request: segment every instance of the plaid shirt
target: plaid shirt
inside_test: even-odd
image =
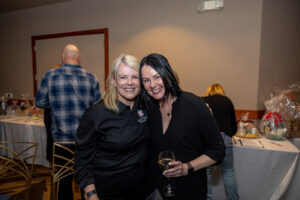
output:
[[[35,103],[37,107],[44,108],[51,108],[51,132],[55,141],[61,141],[68,142],[75,141],[75,134],[81,118],[86,109],[100,99],[100,89],[99,84],[94,75],[81,68],[80,65],[63,64],[61,67],[48,71],[43,78],[35,98]]]

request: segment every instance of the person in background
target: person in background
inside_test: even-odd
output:
[[[75,142],[75,134],[81,118],[86,109],[100,99],[100,88],[99,83],[94,75],[83,69],[80,65],[80,61],[81,57],[78,49],[74,44],[69,44],[64,47],[62,54],[62,66],[58,68],[52,69],[46,73],[42,79],[35,98],[35,105],[40,108],[51,109],[51,131],[54,141],[63,142]],[[72,182],[73,178],[72,174],[60,181],[60,185],[58,198],[62,200],[73,199]],[[70,156],[63,151],[57,153],[65,157]],[[71,150],[75,149],[74,145],[67,145]]]
[[[147,122],[147,116],[144,110],[139,107],[136,102],[137,97],[140,91],[139,72],[139,62],[134,56],[128,55],[120,55],[114,62],[109,75],[108,82],[108,88],[103,95],[103,99],[86,111],[77,130],[76,139],[75,163],[76,179],[85,194],[86,199],[91,200],[145,200],[142,187],[144,183],[145,171],[144,165],[146,158],[149,133]]]
[[[239,199],[239,197],[237,189],[237,185],[235,179],[233,161],[233,157],[232,136],[237,132],[237,126],[234,106],[233,105],[230,99],[226,96],[222,86],[219,84],[213,84],[208,87],[208,88],[203,96],[203,98],[207,104],[208,103],[217,122],[221,132],[226,148],[226,154],[221,166],[224,183],[225,189],[227,196],[227,198],[231,200],[235,200]],[[213,168],[209,168],[207,172],[208,178],[208,189],[207,200],[212,199],[210,180],[212,169]]]
[[[148,177],[148,193],[158,188],[161,192],[166,180],[163,175],[170,178],[176,189],[176,200],[206,200],[207,184],[206,167],[221,161],[225,155],[225,148],[218,126],[216,122],[202,98],[188,92],[182,91],[179,85],[177,77],[173,71],[167,59],[162,55],[153,53],[143,58],[140,65],[141,95],[141,105],[148,107],[148,114],[150,134],[150,157],[147,165],[148,169],[147,173]],[[175,153],[176,161],[169,163],[173,168],[164,171],[162,175],[158,165],[158,154],[163,151],[171,151]]]

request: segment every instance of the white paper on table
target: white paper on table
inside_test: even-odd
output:
[[[296,151],[296,147],[286,139],[284,140],[277,140],[279,141],[275,140],[265,139],[264,142],[266,148],[274,150],[291,151]]]
[[[256,147],[260,148],[264,148],[263,144],[258,140],[257,139],[253,139],[239,138],[241,139],[237,139],[239,140],[241,145],[243,146]]]

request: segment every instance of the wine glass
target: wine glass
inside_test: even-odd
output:
[[[163,172],[171,168],[175,167],[176,166],[169,165],[169,163],[175,161],[175,154],[173,152],[169,151],[162,151],[164,152],[160,152],[159,155],[158,161],[159,167],[162,171]],[[171,185],[170,180],[168,177],[168,183],[167,185],[163,187],[162,192],[165,197],[171,197],[176,195],[175,187]]]

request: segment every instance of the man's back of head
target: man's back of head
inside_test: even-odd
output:
[[[63,64],[76,64],[74,65],[80,64],[80,62],[81,56],[77,47],[78,46],[76,46],[72,44],[69,44],[65,46],[62,53],[62,60]]]
[[[59,68],[48,71],[45,75],[42,80],[35,99],[36,106],[42,108],[51,108],[51,131],[55,141],[74,141],[77,127],[83,114],[87,108],[97,102],[100,97],[100,87],[97,79],[94,75],[83,69],[79,64],[80,54],[78,49],[74,44],[69,44],[64,47],[62,54],[63,65]]]

